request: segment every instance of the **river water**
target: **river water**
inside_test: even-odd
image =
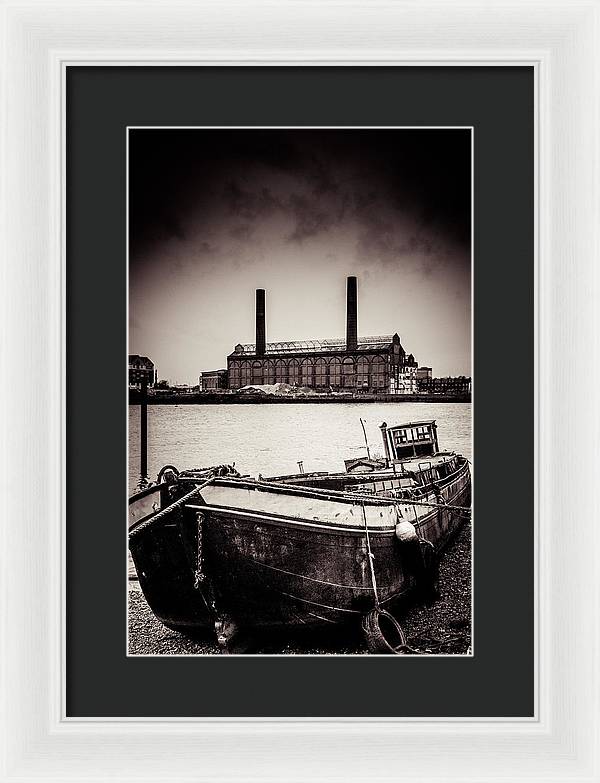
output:
[[[367,454],[360,418],[364,420],[372,456],[383,456],[383,447],[379,425],[384,421],[390,426],[412,421],[435,419],[438,427],[438,439],[441,450],[455,450],[472,460],[471,423],[471,403],[433,403],[395,402],[393,403],[290,404],[148,405],[148,460],[149,478],[153,480],[163,465],[172,464],[181,469],[235,462],[236,470],[253,475],[281,475],[298,472],[298,461],[302,459],[305,471],[339,471],[344,469],[344,460]],[[129,491],[133,491],[139,479],[140,449],[140,407],[131,405],[129,409]]]

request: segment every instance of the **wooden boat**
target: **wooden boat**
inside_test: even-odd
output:
[[[280,627],[320,628],[340,623],[363,623],[371,650],[389,652],[403,645],[401,629],[389,611],[397,599],[415,587],[429,596],[436,591],[438,553],[469,514],[471,491],[469,461],[454,452],[439,452],[434,420],[382,428],[386,457],[381,460],[361,459],[347,461],[345,472],[284,475],[267,479],[243,477],[229,466],[177,472],[171,465],[162,470],[158,482],[131,497],[129,545],[142,590],[153,612],[167,627],[185,632],[214,630],[224,652],[239,629],[259,630]]]

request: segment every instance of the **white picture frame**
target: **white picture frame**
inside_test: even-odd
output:
[[[2,176],[4,250],[2,413],[5,426],[2,475],[2,763],[2,781],[72,780],[223,781],[496,781],[600,781],[599,549],[597,484],[600,468],[597,392],[600,359],[596,307],[599,295],[598,255],[600,132],[598,77],[600,73],[599,3],[594,0],[527,0],[517,3],[484,0],[356,3],[347,0],[215,1],[130,3],[122,1],[65,3],[32,1],[3,5]],[[536,713],[534,719],[474,719],[188,720],[67,719],[64,706],[65,337],[64,116],[65,67],[69,64],[196,64],[532,65],[536,82],[536,269],[535,273],[536,475]]]

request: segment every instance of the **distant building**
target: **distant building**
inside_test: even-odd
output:
[[[427,380],[432,378],[432,368],[423,366],[424,367],[418,367],[416,372],[416,376],[417,382],[423,380]]]
[[[396,387],[396,393],[401,394],[416,394],[418,390],[417,381],[417,374],[418,368],[413,359],[413,363],[409,363],[399,368],[398,375],[398,379]],[[393,385],[390,391],[394,392]]]
[[[170,386],[170,390],[179,394],[191,394],[198,390],[198,387],[191,386],[188,384],[175,384]]]
[[[154,364],[148,357],[137,355],[129,355],[128,360],[129,387],[140,387],[144,381],[148,386],[152,386],[156,381],[157,375]]]
[[[265,325],[265,290],[256,290],[256,344],[238,344],[227,358],[229,389],[238,389],[247,385],[258,385],[280,383],[326,391],[375,392],[391,394],[408,394],[417,392],[416,370],[417,364],[412,354],[407,354],[401,344],[399,334],[358,338],[357,329],[357,279],[351,276],[347,280],[347,305],[346,338],[294,341],[267,343]]]
[[[219,369],[217,370],[202,372],[199,378],[199,388],[203,391],[207,390],[228,389],[228,371],[225,369]]]
[[[418,380],[418,388],[419,392],[435,394],[471,394],[471,377],[459,376],[457,377],[447,377],[422,379]]]

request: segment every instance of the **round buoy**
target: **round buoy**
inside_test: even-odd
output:
[[[394,617],[389,612],[375,607],[363,617],[362,626],[368,648],[371,653],[384,654],[402,654],[406,643],[406,638],[401,627]]]
[[[395,534],[399,541],[405,543],[417,541],[418,537],[414,525],[407,520],[402,520],[395,525]]]

